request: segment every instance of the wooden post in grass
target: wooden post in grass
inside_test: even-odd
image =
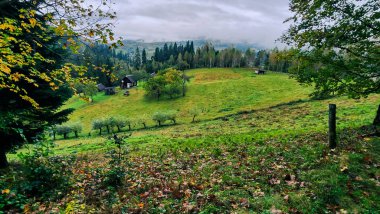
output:
[[[330,149],[335,149],[336,147],[337,142],[336,141],[337,136],[336,131],[336,105],[334,104],[329,104],[329,145]]]

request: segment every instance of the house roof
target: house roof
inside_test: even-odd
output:
[[[126,75],[124,79],[126,78],[131,82],[137,82],[134,80],[134,76],[132,75]]]
[[[104,90],[106,87],[101,83],[97,85],[98,89],[100,90]]]

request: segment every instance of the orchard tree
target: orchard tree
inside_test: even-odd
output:
[[[115,19],[115,14],[109,10],[110,1],[106,0],[99,2],[99,7],[95,5],[90,6],[82,1],[74,0],[61,1],[49,0],[34,1],[30,0],[5,0],[0,3],[0,93],[1,100],[0,105],[0,138],[3,139],[0,144],[0,169],[7,166],[6,152],[26,142],[31,142],[48,127],[65,122],[71,110],[59,110],[62,104],[72,95],[70,89],[73,85],[73,72],[79,78],[87,69],[65,62],[69,50],[74,53],[78,52],[82,40],[88,44],[96,40],[106,43],[114,40],[111,28],[113,24],[105,20]],[[116,42],[110,45],[116,46]]]
[[[200,115],[202,113],[201,109],[197,107],[194,107],[190,109],[189,112],[190,116],[192,116],[192,122],[194,123],[196,121],[196,117]]]
[[[281,40],[300,49],[295,55],[295,59],[292,67],[290,71],[295,78],[302,83],[315,85],[315,95],[329,95],[334,94],[343,95],[347,95],[352,98],[366,97],[370,94],[380,92],[380,1],[376,0],[315,0],[311,1],[295,0],[291,0],[290,5],[290,10],[295,14],[286,21],[292,23],[287,32],[282,36]],[[373,125],[380,125],[380,105]]]

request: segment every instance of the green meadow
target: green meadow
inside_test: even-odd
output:
[[[66,195],[62,201],[49,203],[49,209],[65,207],[65,212],[73,211],[86,213],[96,211],[104,212],[197,213],[248,213],[252,212],[275,213],[321,213],[326,212],[375,213],[379,210],[380,142],[378,138],[372,136],[373,130],[368,126],[373,120],[380,96],[374,95],[358,100],[339,97],[323,100],[316,100],[309,97],[313,88],[300,85],[286,74],[273,72],[263,75],[255,75],[251,69],[197,69],[186,72],[191,77],[186,96],[173,99],[152,100],[145,97],[143,88],[132,88],[128,97],[123,96],[123,91],[119,90],[115,96],[96,95],[92,104],[75,97],[71,98],[63,107],[76,109],[70,117],[70,122],[81,122],[85,128],[79,138],[70,135],[70,139],[58,138],[53,149],[55,155],[74,156],[78,158],[71,167],[78,173],[71,193]],[[130,132],[125,127],[122,134],[133,134],[124,142],[129,152],[122,166],[126,173],[121,185],[114,189],[107,189],[98,179],[99,174],[112,171],[112,166],[106,164],[109,159],[105,154],[115,147],[108,139],[112,134],[100,136],[97,130],[91,130],[92,119],[123,116],[135,120],[144,115],[151,116],[155,111],[176,110],[178,114],[177,124],[166,123],[159,128],[152,119],[145,130],[141,124],[134,124]],[[338,149],[329,150],[327,140],[328,106],[331,102],[337,104]],[[189,110],[195,106],[203,110],[193,123]],[[13,160],[17,160],[16,155],[11,155]],[[18,152],[26,152],[26,147]],[[78,194],[85,198],[77,199]]]
[[[270,73],[266,75],[259,76],[255,75],[252,69],[197,69],[186,72],[191,78],[188,87],[186,96],[174,99],[163,99],[159,101],[145,98],[144,91],[141,87],[130,90],[131,95],[127,97],[123,95],[123,91],[118,91],[117,95],[113,96],[105,96],[102,92],[95,96],[93,103],[88,103],[77,97],[73,97],[63,108],[73,108],[77,110],[70,117],[70,122],[81,122],[84,126],[84,133],[91,132],[91,123],[93,119],[113,116],[120,116],[127,117],[133,120],[138,118],[145,114],[150,117],[155,111],[174,110],[178,111],[180,123],[190,123],[192,117],[188,113],[191,108],[196,107],[203,109],[205,113],[200,116],[199,120],[208,120],[246,110],[247,111],[266,108],[283,103],[291,102],[301,99],[307,99],[310,92],[310,88],[306,88],[299,85],[294,80],[290,80],[286,74],[280,73]],[[150,125],[154,125],[153,120]]]

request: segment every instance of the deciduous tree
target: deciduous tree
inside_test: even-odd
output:
[[[68,50],[75,53],[80,49],[79,41],[89,41],[99,40],[104,43],[114,40],[111,29],[112,23],[98,21],[104,18],[114,19],[114,13],[103,10],[108,7],[110,1],[104,0],[100,2],[101,7],[87,6],[83,1],[73,0],[64,1],[46,0],[35,1],[27,0],[5,0],[0,3],[0,94],[1,98],[0,107],[1,120],[0,125],[0,138],[3,139],[0,144],[0,168],[7,166],[6,152],[18,145],[26,142],[30,142],[47,127],[64,122],[71,110],[59,111],[60,106],[71,96],[72,76],[74,72],[79,76],[83,76],[85,68],[65,62]],[[112,46],[117,45],[113,42]]]
[[[354,0],[315,0],[311,1],[295,0],[291,0],[290,5],[290,9],[294,15],[287,20],[291,25],[287,32],[282,37],[282,41],[295,46],[301,50],[295,55],[295,60],[291,72],[296,79],[302,83],[311,84],[315,85],[315,95],[321,95],[340,94],[348,95],[353,98],[358,98],[367,96],[372,93],[380,93],[380,2],[377,0],[368,0],[364,1]],[[380,117],[378,112],[373,125],[379,125]]]

